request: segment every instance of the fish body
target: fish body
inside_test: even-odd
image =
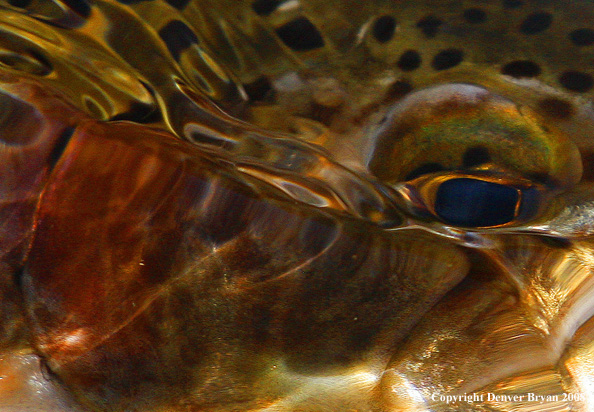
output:
[[[0,3],[0,200],[1,373],[0,406],[1,411],[218,411],[352,411],[371,412],[472,410],[590,410],[593,364],[593,186],[594,3],[584,0],[493,1],[211,0],[8,0]]]

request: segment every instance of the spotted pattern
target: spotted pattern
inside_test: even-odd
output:
[[[344,75],[354,78],[340,80],[348,95],[349,82],[362,85],[372,73],[392,73],[398,79],[377,96],[377,102],[384,103],[400,99],[417,88],[431,84],[431,76],[438,75],[448,76],[449,71],[471,70],[489,77],[506,76],[506,82],[512,79],[534,79],[532,85],[543,84],[551,85],[564,93],[582,95],[591,91],[591,70],[581,62],[574,62],[574,57],[563,59],[564,51],[589,50],[587,46],[594,45],[594,29],[589,27],[587,18],[569,20],[563,17],[547,1],[503,0],[480,2],[465,0],[455,6],[435,5],[425,8],[408,7],[405,3],[398,7],[387,6],[379,9],[362,4],[356,18],[347,2],[315,3],[315,16],[305,4],[275,0],[254,0],[249,3],[253,13],[271,24],[279,42],[294,52],[308,52],[308,57],[303,60],[308,67],[324,66],[329,54],[342,56],[339,65],[351,58],[351,50],[361,50],[359,43],[368,48],[371,58],[362,52],[361,61],[348,63],[354,67],[366,67],[359,78],[354,68]],[[272,103],[286,101],[288,105],[297,107],[297,102],[301,100],[283,96],[270,76],[258,74],[250,77],[244,87],[251,101]],[[577,114],[571,99],[545,95],[529,103],[540,113],[550,118],[566,120]],[[300,105],[297,111],[330,127],[343,112],[333,105],[331,111],[326,103],[321,104],[313,98],[312,102]],[[537,50],[548,49],[550,41],[563,41],[567,44],[552,48],[546,55]],[[331,23],[324,21],[323,14],[332,15],[340,28],[335,31]],[[374,103],[363,109],[357,116],[363,117],[374,111]],[[345,20],[353,24],[353,31],[349,35],[344,25]]]
[[[509,63],[502,67],[501,72],[503,74],[518,78],[522,78],[524,77],[529,78],[538,76],[541,72],[540,67],[535,63],[531,61],[525,60],[520,60]]]
[[[63,3],[72,10],[79,14],[81,16],[86,18],[90,16],[91,11],[91,7],[89,3],[85,0],[62,0]]]
[[[383,43],[387,42],[392,39],[395,31],[396,25],[395,19],[391,16],[380,16],[375,22],[373,28],[373,35],[379,43]]]
[[[540,33],[546,30],[551,26],[553,19],[551,14],[547,12],[538,12],[528,16],[522,23],[520,27],[520,31],[522,34],[529,35]]]
[[[259,15],[263,16],[267,16],[274,12],[281,3],[277,0],[256,0],[252,5],[253,10]]]
[[[181,53],[192,45],[198,43],[198,39],[196,35],[186,24],[179,20],[174,20],[169,23],[159,31],[159,35],[166,45],[171,54],[175,60],[179,60]]]
[[[586,73],[575,71],[567,71],[560,76],[559,81],[562,86],[568,90],[582,93],[590,91],[594,86],[594,80],[592,75]]]
[[[413,91],[414,89],[413,85],[409,82],[401,79],[391,84],[386,93],[384,97],[384,102],[391,102],[399,100],[405,96]]]
[[[403,53],[399,59],[397,64],[400,69],[404,71],[411,71],[415,70],[419,68],[422,62],[421,56],[417,51],[413,50],[408,50]]]
[[[586,28],[582,28],[571,32],[569,35],[570,40],[574,45],[583,47],[588,46],[594,44],[594,30]]]
[[[249,97],[251,101],[262,101],[273,96],[274,91],[271,84],[269,79],[266,77],[262,77],[252,82],[243,85],[244,89]]]
[[[575,113],[575,109],[573,105],[568,101],[553,97],[549,97],[544,99],[539,102],[538,106],[540,110],[550,117],[560,119],[567,119],[571,117]]]
[[[264,49],[271,45],[268,33],[273,33],[280,44],[296,53],[309,52],[314,60],[309,60],[315,67],[317,58],[327,59],[327,47],[342,51],[349,50],[366,23],[371,21],[367,33],[375,45],[373,51],[374,59],[381,64],[374,69],[379,73],[386,68],[380,66],[389,61],[389,68],[408,75],[382,94],[394,98],[406,95],[419,84],[425,84],[429,70],[443,72],[459,67],[463,61],[466,68],[479,64],[484,60],[500,58],[494,50],[479,51],[481,42],[517,34],[517,41],[505,41],[510,50],[504,49],[509,58],[501,58],[498,73],[518,79],[527,78],[554,85],[569,93],[582,94],[590,92],[593,88],[592,71],[581,63],[575,65],[563,64],[551,69],[547,56],[532,52],[529,61],[523,51],[526,47],[546,47],[547,40],[565,38],[566,47],[587,49],[594,44],[594,28],[588,26],[589,19],[563,20],[558,17],[556,11],[544,2],[527,2],[523,0],[502,0],[479,3],[470,0],[464,1],[457,12],[454,7],[435,7],[419,10],[417,15],[409,13],[406,8],[384,8],[369,20],[365,17],[375,6],[361,6],[361,20],[354,19],[347,5],[331,2],[326,6],[340,21],[342,12],[353,22],[353,34],[337,39],[331,25],[323,23],[321,3],[315,3],[320,12],[315,17],[301,3],[281,0],[253,0],[247,2],[250,11],[261,20],[261,25],[270,25],[265,29],[266,35],[257,34],[259,29],[248,35],[264,42],[253,49],[258,53],[268,53]],[[190,0],[119,0],[133,8],[148,3],[165,4],[180,12],[179,19],[152,18],[157,31],[173,58],[179,60],[183,52],[193,45],[200,44],[200,28],[188,26],[187,22],[203,7]],[[242,84],[251,102],[278,102],[279,95],[269,73],[250,73]],[[52,60],[30,49],[27,62],[13,62],[14,56],[2,57],[2,64],[44,75],[52,72]],[[534,103],[545,115],[557,118],[570,118],[576,111],[546,99]],[[89,0],[66,0],[61,3],[80,16],[86,18],[93,12]],[[31,8],[31,13],[38,13],[37,3],[30,0],[4,0],[13,7]],[[241,56],[245,49],[234,49],[235,57],[227,63],[223,55],[222,63],[237,66],[240,61],[251,62],[255,57]],[[281,66],[294,57],[282,57],[277,48],[271,47],[270,52],[277,50],[275,58]],[[214,57],[221,58],[217,50],[234,50],[231,42],[213,50]],[[221,39],[239,38],[225,28],[221,32]],[[210,89],[209,81],[200,77],[195,80],[204,85],[204,89]],[[225,20],[232,21],[231,14],[239,15],[230,8]],[[221,28],[205,28],[204,32],[214,33]],[[311,107],[318,111],[321,106],[314,102]],[[335,33],[349,33],[343,27]],[[332,117],[324,116],[325,121],[331,122]],[[56,20],[56,25],[61,25],[63,20]],[[148,13],[141,18],[150,20]],[[333,109],[337,116],[341,113]]]
[[[438,33],[443,23],[442,20],[434,16],[428,16],[418,21],[417,26],[426,37],[431,38],[435,37]]]
[[[276,30],[276,32],[279,37],[287,46],[295,51],[306,51],[324,47],[324,41],[318,29],[312,24],[310,20],[305,17],[299,17],[283,25]]]
[[[432,67],[436,70],[440,71],[452,68],[460,64],[463,60],[464,54],[460,49],[447,49],[440,52],[435,56],[432,62]]]
[[[43,50],[37,45],[33,43],[25,42],[17,36],[8,32],[0,31],[0,43],[2,46],[4,53],[0,53],[0,66],[8,67],[14,70],[39,76],[46,76],[53,72],[54,68],[50,60]]]
[[[441,84],[465,82],[487,87],[512,100],[522,102],[508,111],[538,112],[538,120],[572,133],[580,133],[581,124],[570,121],[583,115],[584,101],[591,105],[594,65],[594,18],[579,13],[581,1],[557,0],[572,9],[567,14],[564,7],[554,8],[555,0],[488,0],[434,1],[421,8],[414,0],[393,1],[203,0],[125,0],[117,1],[55,0],[2,0],[2,7],[26,8],[26,19],[50,26],[62,37],[104,30],[107,52],[95,60],[117,65],[112,84],[126,77],[128,69],[147,84],[113,86],[96,78],[98,72],[106,76],[113,72],[90,67],[88,95],[74,97],[73,104],[83,105],[87,112],[99,119],[160,123],[155,127],[168,127],[181,138],[187,138],[187,120],[200,116],[205,128],[192,132],[208,134],[210,129],[229,131],[229,139],[246,137],[242,125],[221,117],[223,112],[267,130],[280,129],[324,148],[304,161],[287,156],[284,138],[274,142],[274,162],[313,163],[330,152],[340,164],[341,156],[358,156],[369,136],[389,122],[384,120],[404,105],[403,100]],[[438,217],[467,227],[506,223],[515,217],[518,193],[505,184],[469,179],[458,179],[438,193]],[[468,175],[483,173],[488,164],[501,161],[500,143],[469,140],[436,146],[435,152],[446,152],[450,157],[431,159],[424,150],[398,178],[398,182],[468,169]],[[13,38],[0,31],[0,62],[5,70],[40,81],[77,78],[64,70],[64,56],[43,51],[35,45],[48,39]],[[219,247],[246,226],[234,209],[225,209],[234,215],[211,220],[218,226],[208,236],[208,242]],[[456,214],[461,194],[485,203],[485,210],[505,214],[469,220]],[[582,138],[580,149],[585,166],[585,179],[594,180],[594,152],[591,141]],[[352,352],[373,344],[371,332],[363,331],[345,345]],[[557,177],[546,170],[522,176],[547,185]],[[240,146],[246,157],[262,154],[257,137],[249,136],[254,141]],[[51,160],[59,159],[72,134],[72,128],[61,135]],[[308,165],[295,172],[295,176],[309,178],[318,171]],[[126,103],[108,113],[105,95]],[[438,123],[437,132],[429,136],[438,142],[443,137],[443,126]],[[207,135],[199,143],[216,145],[216,137]],[[160,109],[153,101],[173,109],[159,118]],[[309,242],[313,249],[323,248],[327,240]],[[300,155],[298,144],[287,148],[290,154]],[[491,197],[509,200],[492,207]],[[455,119],[474,132],[468,119]],[[403,124],[400,133],[420,125]],[[143,101],[132,100],[144,91],[147,96]],[[304,230],[307,240],[316,231]],[[367,166],[366,157],[355,166]],[[148,38],[156,44],[141,44]],[[442,120],[440,111],[432,119]],[[308,333],[298,338],[306,342]],[[480,117],[472,113],[470,121]]]
[[[25,8],[29,6],[32,0],[8,0],[8,3],[14,7]]]
[[[481,146],[477,146],[468,149],[464,154],[463,159],[463,165],[465,168],[469,168],[481,165],[487,163],[492,159],[487,148]]]

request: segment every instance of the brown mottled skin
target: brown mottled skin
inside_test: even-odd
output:
[[[445,402],[444,395],[533,394],[559,396],[543,403],[543,410],[586,410],[594,361],[592,282],[593,183],[594,4],[588,0],[417,1],[293,0],[153,0],[10,0],[0,1],[0,369],[0,411],[7,412],[348,412],[533,410],[533,403]],[[498,202],[493,193],[510,193],[514,203]],[[447,192],[463,182],[468,193]],[[477,212],[463,203],[476,202]]]

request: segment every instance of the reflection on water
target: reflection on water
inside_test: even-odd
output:
[[[298,0],[8,0],[0,2],[0,328],[0,410],[5,411],[362,411],[554,411],[585,410],[592,404],[594,305],[593,110],[594,6],[587,0],[408,1]]]

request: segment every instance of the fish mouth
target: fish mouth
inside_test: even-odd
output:
[[[408,336],[404,344],[398,346],[382,375],[381,385],[387,410],[443,410],[495,405],[499,402],[528,408],[538,399],[548,406],[582,405],[586,397],[580,387],[565,385],[566,379],[576,379],[583,367],[591,347],[593,305],[590,297],[592,292],[589,240],[567,242],[532,234],[494,234],[488,250],[474,249],[469,255],[472,265],[467,277],[429,310]],[[576,392],[581,400],[573,402],[567,398],[575,399]],[[581,385],[590,380],[582,378]]]

